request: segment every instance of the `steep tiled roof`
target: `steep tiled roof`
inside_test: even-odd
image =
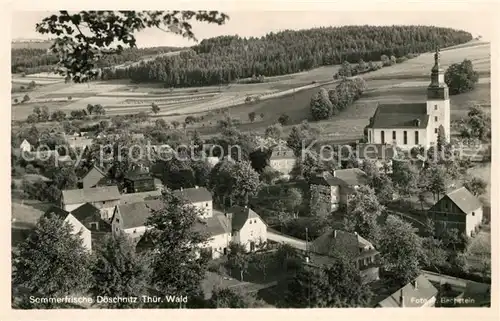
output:
[[[471,193],[464,187],[455,190],[445,195],[456,205],[465,213],[469,213],[476,210],[482,206],[481,202]]]
[[[429,117],[427,114],[427,107],[426,103],[399,103],[395,104],[379,104],[372,120],[371,128],[379,128],[383,129],[388,128],[427,128]]]
[[[180,190],[176,190],[172,193],[178,197],[182,198],[191,203],[195,203],[199,202],[210,201],[212,200],[212,196],[210,192],[204,187],[196,187],[192,188],[188,188]]]
[[[382,159],[386,160],[391,159],[398,153],[393,145],[385,144],[358,144],[356,147],[357,158],[362,159],[375,160]]]
[[[106,186],[104,187],[100,187],[84,189],[63,190],[62,193],[64,204],[74,204],[81,203],[105,201],[112,200],[119,200],[120,196],[117,186]]]
[[[433,297],[437,295],[438,291],[432,284],[424,275],[421,275],[416,278],[416,288],[414,283],[409,283],[386,298],[378,303],[378,306],[385,308],[394,308],[401,307],[401,296],[404,306],[405,307],[422,307],[424,303],[431,299]]]
[[[118,210],[121,215],[122,221],[122,228],[125,229],[137,227],[144,226],[148,217],[150,216],[151,210],[158,210],[162,208],[163,204],[163,200],[148,200],[148,201],[136,203],[120,205],[117,206]]]
[[[249,208],[248,207],[236,206],[231,207],[227,212],[232,214],[232,217],[231,222],[232,230],[240,230],[244,225],[248,219],[257,218],[261,219],[260,218],[260,216],[255,212]]]

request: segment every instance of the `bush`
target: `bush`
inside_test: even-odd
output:
[[[405,56],[401,56],[403,57],[399,57],[396,59],[396,63],[401,63],[406,61],[409,59]]]

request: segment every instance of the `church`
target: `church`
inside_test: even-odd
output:
[[[435,63],[431,71],[431,81],[427,89],[427,102],[405,103],[379,104],[367,128],[367,135],[368,143],[373,144],[390,144],[395,145],[404,150],[409,150],[414,147],[421,146],[427,149],[431,146],[436,144],[438,135],[439,127],[443,125],[446,142],[450,140],[450,101],[448,88],[444,80],[444,73],[440,65],[440,54],[438,49],[434,56]]]

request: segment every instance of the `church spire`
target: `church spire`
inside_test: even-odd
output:
[[[443,72],[440,66],[440,56],[439,47],[436,47],[436,50],[434,56],[434,65],[432,69],[431,70],[431,83],[430,83],[429,87],[440,87],[440,86],[444,79],[443,76]]]

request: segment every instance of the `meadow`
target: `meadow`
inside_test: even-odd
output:
[[[21,120],[26,118],[34,106],[48,106],[50,111],[60,109],[68,113],[74,110],[86,108],[87,104],[102,104],[110,115],[134,114],[141,111],[150,113],[153,118],[160,117],[169,122],[176,120],[182,123],[187,115],[204,116],[204,121],[188,126],[188,128],[199,130],[202,135],[209,136],[217,133],[216,123],[224,115],[220,112],[223,108],[234,119],[238,120],[240,130],[262,132],[270,125],[276,122],[281,114],[286,113],[290,118],[290,124],[283,129],[285,134],[290,130],[290,126],[310,117],[309,104],[311,97],[322,87],[329,89],[335,86],[332,76],[338,71],[339,66],[328,66],[289,75],[264,78],[264,82],[253,84],[234,84],[219,86],[184,88],[163,88],[162,84],[133,84],[125,80],[109,81],[99,81],[88,84],[65,84],[62,80],[46,74],[23,77],[13,77],[13,83],[24,82],[34,80],[43,85],[30,92],[30,102],[26,104],[12,104],[12,119]],[[379,102],[424,101],[430,70],[433,64],[434,53],[426,53],[402,63],[363,75],[368,88],[361,98],[352,106],[332,119],[312,124],[321,129],[323,138],[334,140],[338,139],[347,140],[360,138],[363,130]],[[470,105],[479,104],[485,107],[490,107],[490,44],[476,41],[453,48],[442,49],[441,62],[444,69],[452,63],[458,63],[467,58],[473,62],[475,68],[480,74],[480,82],[472,92],[451,97],[452,121],[465,116]],[[154,102],[160,107],[160,111],[156,116],[151,114],[151,106]],[[250,122],[247,115],[251,112],[255,112],[257,116],[254,122]],[[12,98],[22,99],[25,93],[12,94]],[[246,103],[248,96],[257,101]]]

